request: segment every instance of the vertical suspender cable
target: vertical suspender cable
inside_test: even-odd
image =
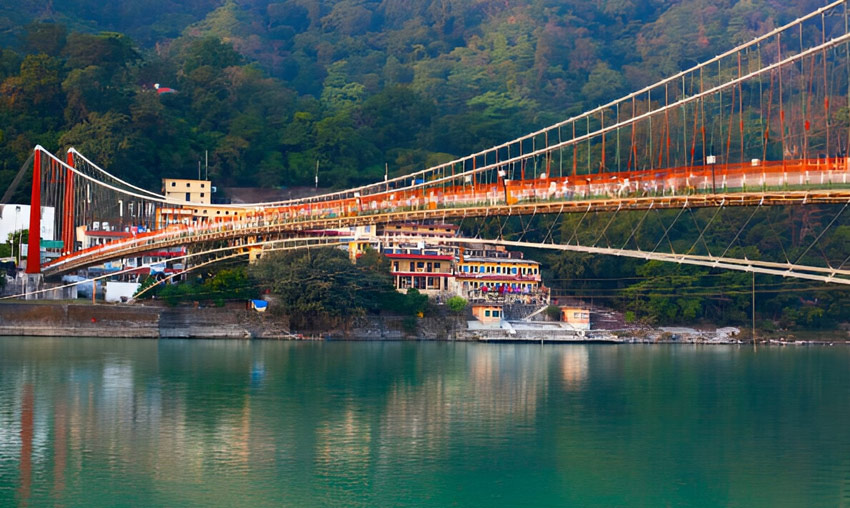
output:
[[[743,83],[739,82],[738,86],[739,90],[738,97],[739,95],[739,122],[740,144],[740,157],[739,162],[743,164],[745,160],[744,155],[744,123],[743,100]],[[738,77],[741,78],[743,74],[742,73],[741,53],[738,51]]]
[[[824,93],[824,107],[826,131],[826,157],[830,158],[830,130],[829,107],[829,93],[827,77],[827,66],[826,62],[827,56],[825,45],[822,53],[823,67]],[[821,13],[822,33],[822,44],[825,44],[826,40],[826,36],[825,17],[824,13]]]
[[[777,70],[778,74],[778,82],[780,125],[780,138],[783,173],[786,171],[786,159],[785,136],[785,115],[783,103],[783,90],[782,69],[780,66]],[[777,44],[778,62],[781,61],[781,33],[777,33]]]

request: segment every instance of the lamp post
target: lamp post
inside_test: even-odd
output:
[[[15,206],[15,223],[13,233],[18,231],[18,215],[21,210],[21,206]],[[21,238],[22,236],[19,232],[18,249],[16,260],[16,267],[20,264],[20,260]],[[13,243],[12,247],[14,248],[14,235],[13,238]]]

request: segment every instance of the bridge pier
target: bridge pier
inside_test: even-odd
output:
[[[43,299],[43,295],[39,291],[43,290],[44,284],[43,275],[40,273],[33,274],[29,273],[22,273],[17,276],[21,279],[20,284],[22,287],[26,300],[32,300]]]

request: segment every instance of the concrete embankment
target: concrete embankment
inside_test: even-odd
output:
[[[0,336],[74,336],[136,338],[222,338],[235,339],[258,338],[285,338],[289,334],[279,323],[242,308],[173,308],[153,306],[63,303],[23,303],[12,302],[0,304]]]
[[[403,316],[372,316],[356,319],[346,329],[313,331],[298,330],[304,335],[296,336],[290,333],[288,319],[268,313],[261,314],[245,308],[244,304],[229,304],[224,307],[169,307],[158,305],[95,304],[49,302],[4,302],[0,304],[0,336],[73,336],[131,338],[164,338],[265,339],[322,338],[368,340],[450,340],[465,327],[465,322],[452,316],[418,319],[412,331]]]

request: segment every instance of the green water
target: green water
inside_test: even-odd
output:
[[[438,343],[322,343],[16,338],[0,338],[0,506],[742,506],[850,506],[850,347],[749,348],[720,346],[502,345]]]

